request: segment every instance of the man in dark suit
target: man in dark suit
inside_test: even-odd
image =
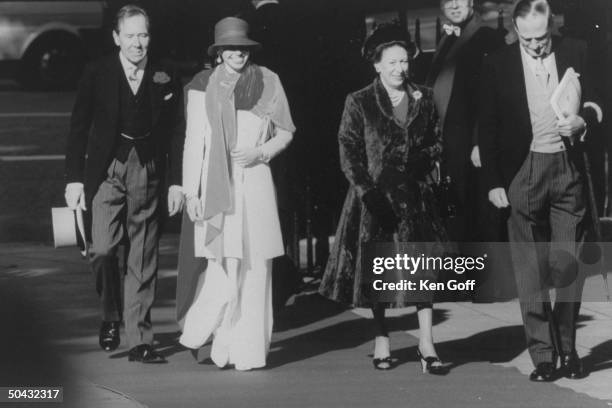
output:
[[[118,10],[113,38],[120,51],[87,67],[80,82],[73,110],[66,154],[66,201],[69,207],[87,210],[91,218],[91,264],[95,275],[97,291],[101,297],[103,314],[99,337],[100,347],[109,352],[119,346],[119,326],[123,316],[129,349],[128,360],[146,363],[158,363],[166,360],[152,348],[153,334],[150,314],[154,298],[157,275],[160,197],[167,163],[170,167],[168,209],[171,216],[180,211],[183,201],[181,187],[181,161],[184,136],[184,119],[182,105],[182,88],[177,78],[172,77],[169,71],[150,62],[147,57],[149,41],[149,21],[147,13],[137,6],[128,5]],[[121,283],[116,256],[118,245],[128,239],[127,270],[124,282],[124,305],[121,304]]]
[[[580,306],[582,287],[578,274],[578,260],[584,240],[585,199],[583,195],[584,181],[581,172],[580,151],[588,127],[601,117],[601,109],[589,100],[588,73],[586,69],[586,45],[580,41],[552,36],[552,16],[549,4],[544,0],[520,0],[516,6],[513,18],[519,41],[486,58],[483,70],[483,82],[481,91],[479,140],[483,167],[487,181],[490,201],[498,208],[510,207],[508,226],[512,257],[528,348],[535,367],[530,376],[531,381],[554,381],[559,373],[568,378],[582,378],[585,373],[575,348],[576,322]],[[551,102],[552,95],[568,68],[572,68],[578,73],[583,95],[579,112],[563,112],[564,117],[558,119]],[[548,291],[552,284],[557,288],[555,305],[552,309]],[[556,370],[557,355],[561,357],[561,371]]]
[[[478,106],[478,94],[483,56],[505,45],[503,33],[492,28],[484,26],[482,19],[473,9],[473,0],[440,0],[440,7],[447,21],[443,26],[444,32],[433,59],[426,83],[434,89],[434,98],[440,117],[445,147],[444,162],[444,173],[451,176],[453,193],[457,200],[457,214],[448,220],[448,228],[451,239],[461,242],[478,241],[483,238],[479,233],[477,212],[479,204],[485,199],[478,194],[478,175],[475,169],[480,167],[480,160],[476,129]],[[501,240],[492,238],[489,234],[488,240]]]

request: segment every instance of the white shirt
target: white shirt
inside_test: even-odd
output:
[[[534,74],[534,75],[538,75],[539,68],[538,67],[539,62],[537,58],[535,58],[528,54],[522,45],[520,46],[523,62]],[[542,59],[542,63],[544,68],[546,72],[550,75],[557,72],[556,62],[554,52],[550,52],[546,57]]]
[[[558,132],[557,124],[558,120],[550,102],[551,97],[558,84],[558,75],[555,54],[551,53],[544,58],[534,58],[528,54],[521,45],[521,51],[529,111],[531,121],[533,136],[530,148],[531,151],[541,153],[554,153],[565,150],[565,146]]]
[[[134,64],[127,59],[123,54],[124,53],[119,52],[119,58],[125,74],[127,80],[134,95],[137,93],[143,78],[144,74],[144,70],[146,66],[147,61],[147,57],[143,58],[138,64]]]

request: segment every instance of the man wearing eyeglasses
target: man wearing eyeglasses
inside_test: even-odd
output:
[[[443,26],[443,34],[432,61],[426,83],[434,89],[434,100],[441,119],[445,151],[443,169],[444,173],[451,176],[453,193],[457,200],[457,214],[448,220],[448,227],[451,239],[461,242],[479,241],[484,238],[477,222],[476,212],[485,200],[484,195],[477,192],[478,176],[476,169],[480,167],[480,161],[476,131],[476,120],[478,108],[478,93],[483,56],[505,45],[504,33],[485,26],[479,14],[474,11],[473,0],[440,0],[440,7],[446,22]],[[489,240],[500,240],[488,237]]]
[[[586,43],[552,35],[552,12],[546,0],[520,0],[515,7],[513,19],[519,41],[485,59],[481,94],[479,135],[484,173],[487,180],[489,200],[498,208],[510,208],[508,226],[512,257],[528,349],[535,367],[529,380],[543,382],[553,381],[561,375],[571,379],[581,378],[586,375],[575,347],[576,325],[582,289],[578,275],[578,259],[584,240],[585,199],[580,153],[589,125],[601,120],[601,108],[590,100],[586,62]],[[551,97],[569,67],[578,72],[582,96],[579,112],[563,112],[564,117],[559,119],[552,108]],[[548,291],[551,286],[556,287],[556,301],[552,308]],[[561,358],[560,371],[556,367],[557,357]]]

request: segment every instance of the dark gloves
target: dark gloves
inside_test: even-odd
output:
[[[430,173],[433,169],[434,165],[434,162],[430,156],[430,155],[424,152],[420,152],[416,154],[409,157],[406,163],[407,168],[409,168],[412,174],[416,180],[423,180],[426,174]]]
[[[380,191],[376,189],[372,189],[362,196],[362,200],[366,208],[377,220],[380,224],[384,233],[393,233],[397,228],[399,221],[387,197]]]

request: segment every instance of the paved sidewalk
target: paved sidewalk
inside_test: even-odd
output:
[[[98,305],[87,264],[74,249],[54,249],[46,245],[0,244],[0,317],[14,335],[4,336],[0,345],[0,380],[8,385],[55,384],[61,378],[67,403],[61,406],[97,408],[108,407],[297,407],[402,407],[415,405],[421,407],[612,407],[612,307],[610,303],[585,303],[582,308],[578,340],[579,352],[592,372],[588,378],[576,381],[563,379],[551,384],[533,384],[526,378],[532,368],[525,347],[517,302],[474,304],[465,302],[436,304],[434,316],[434,329],[439,355],[452,363],[451,373],[445,377],[422,375],[415,356],[418,330],[414,308],[390,311],[392,355],[398,360],[398,368],[387,373],[374,370],[371,363],[372,336],[368,310],[346,310],[312,293],[302,293],[278,315],[267,369],[248,372],[217,369],[208,359],[198,365],[186,350],[177,344],[178,328],[174,319],[177,235],[162,239],[158,294],[153,316],[157,347],[169,360],[168,365],[150,366],[128,362],[125,343],[114,353],[103,353],[97,347]],[[207,345],[201,352],[205,357],[210,350]],[[598,285],[597,276],[589,284]]]

